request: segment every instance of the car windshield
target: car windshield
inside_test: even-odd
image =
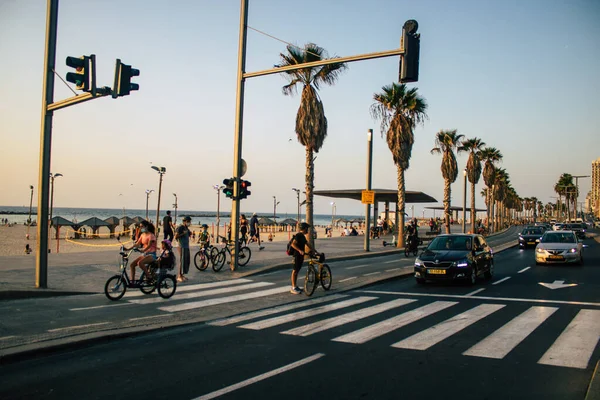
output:
[[[571,233],[564,233],[555,232],[551,233],[547,233],[542,237],[541,242],[544,243],[575,243],[576,241],[574,235]]]
[[[525,229],[524,231],[523,229],[522,235],[540,235],[543,233],[541,229]]]
[[[576,223],[574,224],[570,224],[570,227],[574,229],[579,229],[583,228],[582,224]]]
[[[431,242],[427,249],[430,250],[455,250],[466,251],[471,250],[471,236],[438,236]]]

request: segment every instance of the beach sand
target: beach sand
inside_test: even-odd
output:
[[[100,238],[90,238],[74,240],[72,239],[65,239],[65,236],[73,237],[73,231],[67,227],[63,227],[60,231],[60,238],[57,242],[55,238],[55,231],[52,227],[50,231],[51,239],[49,243],[49,248],[52,253],[72,253],[96,251],[116,250],[120,245],[116,238],[109,238],[109,232],[107,228],[103,227],[99,229]],[[35,254],[37,243],[37,227],[33,226],[29,228],[29,241],[26,238],[28,227],[23,225],[14,225],[10,227],[2,225],[0,228],[0,256],[15,256],[19,255],[28,256],[23,252],[27,243],[33,251],[29,256]],[[290,231],[275,231],[273,241],[277,242],[286,241],[295,233],[295,227]],[[274,228],[266,228],[261,233],[261,241],[268,243],[269,231],[274,231]],[[317,233],[320,238],[325,236],[325,227],[316,227]],[[194,225],[189,228],[197,233],[201,231],[200,225]],[[226,232],[224,228],[220,226],[219,235],[223,236]],[[209,227],[209,232],[216,234],[216,227]],[[122,227],[118,227],[116,233],[122,232]],[[340,236],[340,233],[334,230],[334,236]],[[163,236],[161,231],[158,240],[161,241]],[[129,240],[129,237],[124,237],[122,241]],[[88,233],[92,230],[87,228]]]

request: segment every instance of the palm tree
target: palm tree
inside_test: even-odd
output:
[[[569,203],[572,196],[575,191],[575,186],[573,183],[573,176],[567,173],[563,173],[554,187],[555,192],[559,195],[559,201],[561,197],[565,197],[565,201],[567,214],[567,219],[569,219],[570,211]],[[564,206],[560,207],[563,208]]]
[[[405,185],[404,175],[409,166],[414,140],[414,128],[427,117],[426,113],[427,105],[425,99],[417,94],[417,88],[407,89],[405,84],[393,83],[382,87],[382,93],[375,93],[373,97],[374,101],[370,109],[373,119],[381,119],[381,134],[386,134],[386,140],[397,169],[398,196],[396,210],[396,214],[399,218],[398,225],[398,236],[397,247],[404,247]]]
[[[480,139],[476,137],[475,138],[464,140],[458,150],[459,152],[464,151],[469,152],[469,156],[466,169],[467,169],[467,177],[471,185],[471,232],[475,233],[476,212],[475,207],[475,186],[479,181],[482,171],[480,153],[486,144]]]
[[[454,150],[459,148],[460,142],[464,136],[457,133],[457,130],[441,130],[436,134],[435,147],[431,151],[431,153],[443,154],[441,166],[441,171],[445,182],[444,193],[444,207],[445,217],[446,233],[450,233],[450,207],[451,185],[456,180],[458,173],[458,167]]]
[[[504,217],[504,211],[502,207],[510,186],[510,181],[507,173],[505,169],[501,168],[496,170],[495,174],[494,187],[494,192],[493,197],[497,203],[496,210],[496,215],[494,229],[497,230],[498,225],[502,226]]]
[[[487,229],[490,230],[490,225],[493,220],[494,192],[494,185],[496,170],[495,164],[501,161],[503,157],[500,151],[493,147],[489,147],[482,150],[480,154],[480,158],[484,163],[483,175],[485,183],[488,189],[487,193],[489,197],[486,203],[488,204],[487,213],[487,218],[488,222]]]
[[[313,199],[314,177],[314,154],[320,150],[327,135],[327,120],[325,116],[323,105],[317,92],[321,85],[333,85],[341,74],[348,67],[343,63],[334,63],[328,65],[304,68],[297,70],[283,72],[290,83],[282,87],[283,95],[292,95],[296,93],[298,85],[302,86],[300,105],[297,113],[295,130],[299,141],[306,149],[306,173],[305,177],[306,191],[306,219],[308,224],[313,225]],[[303,50],[288,44],[286,54],[280,53],[281,60],[280,64],[274,67],[281,67],[319,61],[329,58],[326,50],[312,43],[308,43]],[[313,235],[309,235],[310,244],[314,243]]]

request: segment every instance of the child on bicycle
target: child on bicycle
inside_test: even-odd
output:
[[[161,243],[161,254],[159,258],[159,268],[161,269],[165,268],[166,269],[173,269],[175,262],[175,256],[173,253],[172,248],[171,241],[167,240],[163,240]]]
[[[304,261],[305,250],[308,246],[311,255],[319,255],[319,253],[313,248],[310,245],[307,238],[309,234],[310,225],[304,222],[299,225],[299,231],[293,238],[291,242],[291,246],[294,250],[294,255],[293,270],[291,274],[291,288],[290,293],[295,294],[299,294],[303,292],[297,287],[297,277]]]
[[[208,227],[207,223],[202,225],[202,230],[198,235],[198,239],[197,243],[199,243],[201,248],[202,248],[206,249],[210,244],[210,235],[208,232]]]

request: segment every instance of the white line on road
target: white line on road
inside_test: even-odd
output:
[[[454,295],[436,294],[424,293],[402,292],[387,291],[367,290],[359,290],[358,293],[379,294],[385,294],[407,296],[437,297],[446,298],[456,298],[460,299],[462,298],[486,300],[493,300],[517,302],[524,302],[543,303],[545,304],[550,303],[574,305],[595,306],[600,308],[600,303],[553,300],[530,299],[524,298],[510,298],[486,296],[472,296],[468,297],[464,295]]]
[[[499,304],[481,304],[481,305],[457,315],[405,339],[393,344],[392,347],[398,348],[418,350],[425,350],[451,336],[461,331],[476,322],[506,306]]]
[[[316,304],[348,297],[348,295],[335,294],[337,295],[332,295],[294,303],[254,312],[228,318],[221,319],[208,323],[209,325],[216,326],[225,326],[241,322],[252,319],[270,315],[294,309]]]
[[[0,340],[5,340],[16,337],[16,336],[13,335],[11,336],[0,337]]]
[[[539,364],[568,367],[586,369],[596,346],[600,338],[600,310],[583,309],[579,311],[577,315],[565,329],[553,344],[538,362]]]
[[[304,365],[323,357],[326,354],[318,353],[314,355],[295,362],[268,372],[224,388],[202,396],[198,397],[192,400],[209,400],[226,394],[266,379],[280,374]]]
[[[394,269],[385,270],[385,272],[393,272],[404,269],[402,268],[392,268]]]
[[[175,312],[223,304],[250,299],[284,293],[289,291],[290,287],[287,285],[285,286],[261,291],[223,297],[215,298],[204,300],[179,304],[171,306],[159,307],[158,309],[162,311]]]
[[[84,325],[75,326],[63,327],[64,328],[49,329],[48,332],[55,332],[64,330],[77,329],[85,328],[95,326],[99,326],[109,324],[109,322],[104,322],[100,323],[96,323]]]
[[[259,288],[274,285],[274,283],[266,282],[256,282],[252,283],[243,285],[232,286],[203,291],[199,292],[187,293],[181,295],[177,295],[176,298],[178,300],[187,299],[210,296],[215,295]],[[137,304],[144,304],[161,303],[166,301],[158,296],[157,298],[150,298],[139,300],[128,300],[131,302]]]
[[[206,283],[186,285],[177,284],[177,293],[186,292],[195,290],[200,289],[206,289],[227,286],[239,285],[245,283],[253,282],[252,280],[243,278],[239,278],[241,279],[236,279]],[[137,291],[127,291],[124,297],[128,299],[134,297],[146,297],[148,296]]]
[[[355,279],[357,279],[357,277],[351,277],[341,280],[337,281],[340,283],[348,281]]]
[[[374,272],[362,275],[365,276],[369,276],[378,274],[382,273],[379,271],[378,272]]]
[[[559,308],[556,307],[533,306],[497,330],[492,334],[463,353],[463,355],[473,356],[497,359],[502,359],[538,327]]]
[[[367,267],[371,265],[369,264],[362,264],[360,265],[351,267],[345,268],[349,270],[360,268]]]
[[[392,260],[384,262],[384,264],[396,263],[400,261],[401,260]]]
[[[511,278],[510,276],[508,277],[506,277],[500,280],[493,282],[492,285],[496,285],[501,283]]]
[[[122,302],[124,303],[118,303],[105,305],[88,307],[77,308],[69,309],[71,311],[78,311],[87,310],[104,308],[121,306],[130,305],[134,304],[132,303],[128,303]]]
[[[148,316],[144,317],[132,318],[128,320],[131,321],[135,321],[149,319],[157,318],[161,318],[166,317],[172,315],[170,314],[162,314],[160,315]]]
[[[485,290],[485,288],[482,288],[478,289],[465,295],[465,297],[468,297],[481,292]]]
[[[518,273],[522,273],[530,269],[532,267],[528,266],[527,267],[519,271],[518,272]]]

